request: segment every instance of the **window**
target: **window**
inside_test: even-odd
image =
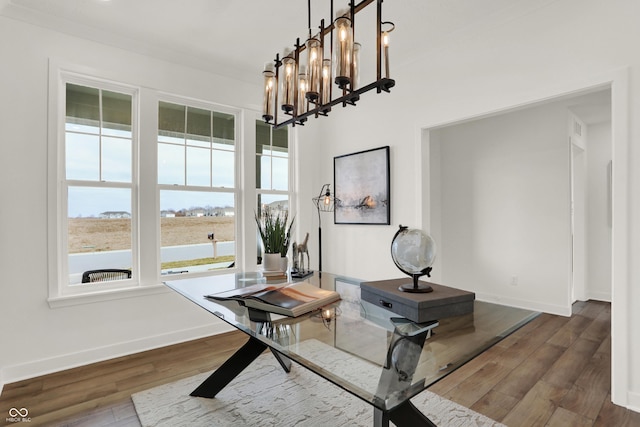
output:
[[[133,160],[136,145],[135,116],[136,93],[133,89],[95,82],[90,85],[77,83],[70,79],[65,82],[64,153],[61,204],[66,214],[61,227],[64,236],[62,276],[66,278],[66,289],[70,294],[82,287],[109,286],[110,282],[95,284],[94,279],[82,273],[93,270],[113,269],[128,270],[134,277],[137,273],[135,254],[136,243],[133,234],[137,219],[134,207],[136,167]],[[115,281],[130,281],[128,275],[115,276]]]
[[[277,212],[289,212],[289,152],[288,131],[286,127],[275,129],[270,125],[261,120],[256,120],[256,181],[257,203],[256,212],[260,215],[264,209],[268,208]],[[261,263],[262,247],[258,244],[258,263]]]
[[[236,117],[232,113],[197,106],[161,101],[159,105],[158,120],[158,173],[161,231],[161,269],[163,274],[177,274],[208,271],[227,268],[235,264],[236,196]]]
[[[207,275],[225,272],[236,265],[252,269],[254,263],[246,263],[246,249],[250,247],[253,261],[253,232],[249,237],[252,246],[244,245],[239,218],[240,206],[252,206],[255,196],[253,185],[241,190],[241,170],[252,176],[253,156],[241,158],[241,134],[252,134],[253,121],[240,121],[241,110],[161,93],[151,88],[136,87],[70,72],[56,64],[51,69],[49,92],[48,203],[49,305],[56,307],[167,291],[160,282],[176,274]],[[288,202],[287,191],[264,189],[281,197]],[[265,155],[287,160],[285,140],[285,152]],[[95,270],[118,270],[99,274],[84,274]]]

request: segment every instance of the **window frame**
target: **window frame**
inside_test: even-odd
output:
[[[258,158],[268,157],[270,162],[270,180],[271,188],[258,188],[257,183],[258,177],[256,176],[254,180],[253,187],[255,194],[253,204],[255,213],[261,212],[262,207],[260,205],[259,200],[261,196],[286,196],[288,201],[288,210],[289,222],[295,218],[296,207],[295,194],[294,190],[295,186],[293,168],[294,164],[293,160],[295,152],[294,145],[293,128],[287,128],[287,156],[282,156],[278,155],[274,156],[274,150],[271,148],[271,154],[256,153],[257,131],[253,143],[253,161],[254,169],[257,175],[258,169],[256,165]],[[273,157],[280,158],[286,158],[288,163],[287,178],[287,190],[277,190],[273,189]],[[262,244],[258,236],[256,239],[256,248],[257,256],[260,256],[262,249]],[[270,147],[273,147],[273,126],[267,125],[269,128]],[[261,118],[256,118],[252,123],[255,129],[260,124],[264,123]],[[295,226],[293,232],[295,236]],[[257,235],[257,227],[256,229],[256,237]]]
[[[205,106],[215,111],[226,112],[235,116],[235,153],[236,271],[255,271],[257,267],[255,254],[256,240],[256,227],[252,206],[256,206],[255,165],[255,119],[260,118],[260,112],[251,108],[229,106],[212,101],[213,95],[204,100],[191,97],[184,93],[169,92],[135,83],[129,74],[111,70],[101,70],[56,58],[49,58],[46,137],[47,155],[46,188],[47,208],[45,240],[47,253],[46,298],[49,307],[54,309],[126,298],[151,296],[171,292],[162,283],[166,276],[161,275],[160,207],[157,170],[158,111],[160,100],[196,106]],[[132,226],[132,244],[138,245],[135,251],[137,275],[124,288],[121,281],[91,289],[85,284],[82,293],[69,293],[62,287],[67,286],[68,277],[61,277],[63,263],[68,263],[66,251],[66,232],[59,224],[67,220],[66,200],[62,200],[63,180],[65,176],[64,149],[66,106],[66,82],[120,92],[124,88],[136,93],[136,99],[132,99],[135,124],[134,130],[137,143],[132,150],[132,159],[137,169],[131,180],[135,182],[132,192],[132,214],[140,219]],[[289,129],[288,137],[289,149],[289,190],[281,193],[288,195],[291,214],[297,209],[297,194],[294,179],[297,167],[294,160],[296,135],[295,129]],[[204,273],[210,275],[234,272],[230,269]]]
[[[138,197],[139,167],[138,157],[139,149],[139,108],[140,88],[133,86],[58,68],[50,74],[49,121],[49,152],[48,249],[49,257],[48,274],[49,302],[53,307],[58,303],[64,305],[64,300],[69,299],[73,300],[87,295],[105,293],[116,290],[129,290],[139,286],[139,253],[138,228],[139,224]],[[72,84],[125,94],[131,96],[132,107],[131,156],[131,182],[114,182],[66,179],[66,92],[67,84]],[[131,231],[132,279],[95,284],[69,285],[68,218],[68,191],[70,187],[125,188],[131,191]]]
[[[243,125],[244,121],[242,109],[227,106],[212,102],[194,99],[188,97],[164,93],[158,94],[156,114],[158,114],[161,102],[170,103],[178,105],[227,114],[234,116],[234,187],[215,187],[212,181],[210,186],[203,186],[189,185],[186,178],[188,173],[185,165],[185,185],[169,184],[161,184],[156,176],[156,192],[158,223],[158,257],[157,270],[159,278],[161,274],[161,253],[162,246],[161,239],[160,210],[160,192],[164,190],[175,191],[190,191],[197,192],[226,193],[233,194],[234,200],[234,210],[235,258],[234,267],[204,272],[194,272],[162,275],[162,277],[175,279],[179,278],[209,276],[232,273],[239,271],[239,266],[243,265],[243,243],[244,237],[241,233],[242,229],[242,193],[243,189],[242,182],[242,169]],[[157,126],[155,145],[158,146],[159,142],[158,128]],[[229,150],[221,150],[211,147],[211,154],[215,151],[231,151]],[[213,174],[209,179],[213,180]]]

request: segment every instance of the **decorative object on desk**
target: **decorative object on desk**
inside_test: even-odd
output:
[[[419,277],[426,275],[429,277],[436,254],[436,245],[433,239],[424,231],[417,229],[409,229],[408,227],[400,225],[398,230],[392,239],[391,250],[391,256],[396,266],[404,273],[412,277],[412,282],[403,284],[398,289],[405,292],[420,293],[432,292],[432,288],[427,284],[423,284],[419,283]]]
[[[318,270],[322,272],[322,241],[321,212],[334,212],[334,205],[340,204],[340,200],[331,194],[330,184],[324,184],[321,189],[320,194],[316,197],[312,199],[317,209],[318,215],[318,245],[319,259]]]
[[[287,275],[286,271],[282,270],[283,271],[264,271],[263,270],[262,275],[267,281],[268,282],[272,282],[276,281],[281,282],[287,281]]]
[[[254,214],[259,233],[264,247],[263,266],[264,270],[269,271],[283,271],[280,257],[286,257],[288,251],[294,219],[293,218],[287,227],[288,217],[288,211],[278,212],[268,207],[264,207],[260,215]]]
[[[389,145],[375,149],[334,157],[334,171],[335,193],[340,202],[336,204],[334,211],[334,223],[339,224],[367,224],[390,225],[390,178]]]
[[[419,323],[472,313],[474,309],[475,293],[433,283],[421,282],[420,285],[432,287],[433,292],[427,293],[408,293],[399,289],[406,279],[397,279],[366,282],[360,283],[361,293],[361,300],[383,308],[391,312],[415,322]]]
[[[270,285],[259,284],[214,294],[204,295],[207,299],[222,301],[234,300],[245,306],[268,312],[280,314],[292,317],[296,317],[328,305],[340,299],[340,294],[334,291],[322,289],[307,282],[295,282]]]
[[[303,125],[309,116],[327,116],[333,106],[338,104],[355,106],[362,94],[374,89],[379,93],[383,91],[388,92],[395,84],[395,80],[390,78],[389,65],[389,34],[395,27],[393,22],[382,22],[382,0],[376,0],[377,10],[375,22],[365,22],[360,28],[367,28],[375,23],[375,32],[357,34],[369,36],[365,43],[375,49],[375,81],[360,88],[359,78],[361,74],[359,53],[361,44],[355,41],[355,16],[375,1],[365,0],[360,2],[350,1],[348,9],[337,11],[335,21],[325,26],[325,19],[320,20],[319,31],[313,35],[311,23],[311,1],[308,0],[308,38],[302,45],[297,38],[293,50],[285,49],[282,60],[278,52],[273,62],[266,63],[263,73],[263,107],[262,116],[265,122],[271,124],[276,128],[288,125]],[[329,18],[333,20],[334,10],[332,0]],[[371,21],[373,14],[365,15]],[[283,118],[278,117],[280,110]]]
[[[310,265],[308,249],[308,245],[309,233],[306,233],[304,241],[300,243],[295,242],[292,244],[293,254],[293,265],[292,272],[299,273],[312,273],[309,269]],[[305,269],[304,257],[305,253],[307,258],[307,268]]]

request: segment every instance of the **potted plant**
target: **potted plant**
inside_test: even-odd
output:
[[[273,209],[267,208],[263,210],[262,215],[255,214],[255,218],[264,249],[263,266],[266,271],[270,271],[283,270],[282,265],[281,258],[286,257],[291,239],[291,230],[294,222],[293,218],[287,227],[288,217],[288,211],[281,212],[277,212]]]

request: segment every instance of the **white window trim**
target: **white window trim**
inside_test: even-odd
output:
[[[156,197],[156,212],[160,212],[160,198],[159,194],[161,190],[179,190],[213,192],[225,192],[234,194],[235,211],[234,232],[236,237],[235,244],[235,267],[227,269],[205,272],[194,272],[162,276],[162,280],[169,279],[173,280],[192,277],[212,276],[231,273],[239,271],[241,266],[244,266],[244,227],[240,218],[244,218],[243,211],[243,198],[244,182],[242,178],[243,174],[244,134],[244,115],[242,109],[202,100],[163,92],[158,94],[156,106],[159,106],[159,102],[164,102],[233,115],[235,117],[234,122],[235,143],[234,150],[234,188],[218,187],[204,187],[185,185],[157,184]],[[157,226],[157,258],[158,262],[156,270],[160,278],[161,248],[161,228]],[[156,138],[154,143],[157,147],[157,126],[156,125]]]
[[[160,100],[210,108],[222,112],[227,112],[236,116],[236,197],[236,268],[241,271],[253,271],[257,268],[255,252],[257,234],[255,221],[252,214],[256,202],[255,173],[255,119],[260,117],[260,112],[249,109],[231,107],[212,102],[172,94],[155,89],[127,84],[127,78],[119,74],[102,73],[92,68],[51,58],[49,64],[47,144],[48,148],[47,197],[47,240],[48,268],[47,273],[48,303],[51,308],[63,307],[171,292],[161,282],[167,278],[160,275],[160,233],[159,216],[153,220],[147,220],[150,209],[159,212],[159,191],[154,173],[157,173],[157,110]],[[137,225],[135,239],[154,245],[155,251],[136,249],[138,276],[132,278],[133,286],[121,287],[122,281],[103,286],[95,292],[79,294],[62,294],[59,285],[68,283],[60,280],[61,267],[66,261],[60,248],[62,240],[67,238],[58,225],[66,213],[66,207],[61,206],[62,177],[64,172],[64,153],[59,141],[64,141],[65,87],[62,82],[65,75],[88,78],[87,85],[91,87],[91,82],[112,83],[119,89],[126,87],[137,90],[139,96],[136,114],[137,126],[137,148],[133,151],[133,160],[139,169],[134,184],[136,193],[133,208],[137,209],[137,216],[146,220]],[[296,209],[297,184],[294,179],[296,167],[295,146],[295,132],[289,132],[289,196],[291,213]],[[144,156],[145,162],[137,161]]]
[[[252,143],[247,145],[252,146],[250,156],[254,173],[251,183],[252,200],[251,204],[254,210],[258,208],[258,199],[259,195],[280,195],[287,196],[289,201],[289,218],[295,218],[297,214],[297,210],[298,206],[297,201],[297,187],[296,172],[295,168],[297,163],[296,154],[296,128],[292,127],[288,129],[287,137],[288,143],[288,154],[286,158],[288,159],[288,190],[260,189],[256,188],[255,163],[258,156],[255,143],[256,135],[253,133]],[[254,248],[252,254],[247,256],[253,256],[253,262],[251,266],[254,271],[258,266],[256,259],[255,248],[262,243],[257,239],[258,229],[251,212],[252,232],[250,235],[254,237],[251,247]],[[262,113],[255,112],[250,123],[255,133],[256,122],[262,119]],[[294,227],[293,234],[300,237],[299,227]],[[273,154],[268,156],[273,158]],[[283,156],[274,156],[281,158]],[[249,239],[248,235],[245,239]],[[271,144],[273,143],[271,137]],[[271,173],[273,176],[273,169]]]
[[[138,167],[139,133],[138,116],[139,88],[97,77],[89,77],[73,70],[64,68],[55,63],[51,63],[49,75],[48,154],[48,240],[47,245],[48,255],[48,301],[51,308],[94,301],[99,297],[109,299],[124,292],[130,294],[131,290],[140,286],[139,276],[138,243],[138,204]],[[132,182],[126,187],[131,189],[132,207],[132,264],[134,275],[132,279],[97,285],[86,284],[81,286],[68,286],[68,255],[65,249],[67,245],[67,213],[66,198],[63,194],[72,182],[65,179],[65,104],[67,83],[96,87],[106,90],[130,94],[132,98]]]

